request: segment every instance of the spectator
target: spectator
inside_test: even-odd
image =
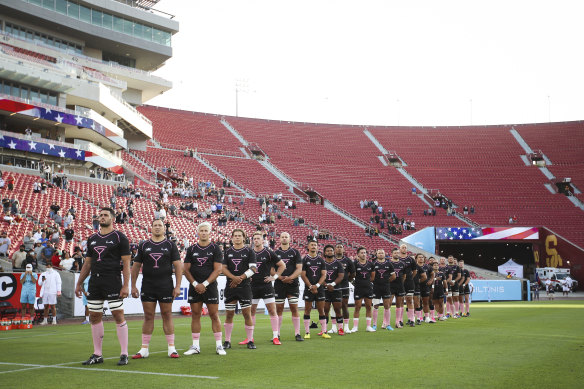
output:
[[[72,215],[69,211],[63,220],[63,227],[66,229],[70,226],[74,219],[73,215]]]
[[[11,212],[10,211],[6,211],[4,216],[3,217],[3,221],[4,221],[10,224],[10,225],[15,224],[16,224],[15,219],[11,214]]]
[[[5,182],[1,175],[0,176],[0,190],[4,189],[5,187]]]
[[[412,211],[410,207],[408,207],[407,210],[407,215],[412,215]]]
[[[66,242],[70,242],[69,243],[73,241],[74,234],[74,230],[72,228],[68,228],[64,230],[64,234]]]
[[[38,284],[41,286],[41,295],[44,306],[44,320],[39,324],[44,325],[48,324],[47,320],[49,308],[51,308],[53,316],[53,325],[57,325],[57,316],[56,311],[57,297],[61,295],[61,278],[58,272],[54,270],[50,262],[46,264],[47,270],[41,274]]]
[[[12,256],[12,263],[13,269],[19,269],[24,268],[25,264],[26,254],[24,245],[21,245],[19,251],[16,251]]]
[[[470,213],[471,215],[475,213],[475,208],[473,204],[470,208]]]
[[[76,247],[74,251],[73,258],[76,263],[76,265],[77,269],[81,269],[83,265],[84,260],[82,251],[80,247]]]
[[[59,266],[63,269],[69,271],[77,271],[80,270],[76,267],[77,265],[76,261],[70,255],[68,251],[65,251],[64,256],[64,258],[60,261]]]
[[[59,268],[60,267],[61,257],[62,253],[61,250],[55,250],[51,259],[52,266],[55,268]]]
[[[53,233],[52,234],[50,239],[51,243],[55,244],[55,245],[59,243],[60,239],[60,233],[58,229],[59,228],[55,229]]]
[[[20,276],[20,281],[22,285],[21,294],[20,300],[22,309],[21,313],[23,316],[28,314],[30,317],[34,317],[35,314],[34,309],[34,305],[36,298],[36,285],[38,280],[38,276],[33,271],[33,267],[31,264],[27,264],[24,273]]]
[[[51,242],[46,242],[46,246],[41,250],[41,264],[46,265],[50,263],[55,252],[55,250],[52,246]]]
[[[0,236],[0,256],[2,256],[6,257],[10,248],[11,243],[11,239],[9,238],[8,237],[6,232],[2,232]]]
[[[35,246],[33,249],[34,256],[38,264],[39,262],[42,263],[42,252],[44,248],[40,242],[35,242]]]
[[[93,215],[92,220],[92,225],[94,230],[97,231],[99,228],[99,219],[98,215]]]
[[[25,251],[29,251],[33,249],[34,247],[35,240],[33,237],[31,232],[28,232],[23,239],[23,244],[25,248]]]
[[[15,180],[14,176],[10,173],[8,173],[8,175],[6,178],[5,182],[7,186],[8,190],[12,191],[14,188]]]
[[[54,219],[54,217],[60,209],[60,207],[56,202],[52,202],[54,203],[50,206],[49,217],[52,219]]]
[[[463,213],[464,215],[468,215],[469,210],[467,206],[464,206],[463,209]]]
[[[116,202],[117,200],[114,192],[110,198],[110,206],[112,209],[116,209]]]

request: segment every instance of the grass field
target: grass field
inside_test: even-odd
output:
[[[213,387],[271,387],[284,388],[301,387],[324,388],[414,387],[485,388],[580,388],[584,377],[584,301],[556,301],[550,302],[477,303],[471,305],[471,317],[392,331],[364,332],[365,322],[362,316],[360,332],[341,337],[334,335],[327,341],[316,336],[317,330],[312,329],[312,339],[295,343],[289,312],[285,316],[282,332],[282,346],[270,345],[271,329],[267,315],[258,315],[255,336],[257,350],[248,350],[236,343],[245,337],[242,316],[237,315],[232,339],[233,347],[224,358],[216,355],[208,318],[204,318],[200,355],[182,356],[182,352],[190,345],[190,318],[176,317],[175,322],[176,343],[182,358],[170,360],[166,354],[166,345],[159,319],[150,346],[151,356],[146,360],[130,360],[129,366],[117,367],[119,349],[113,320],[105,323],[104,351],[105,363],[87,368],[79,364],[92,353],[90,328],[79,324],[39,327],[28,330],[14,330],[0,333],[0,388],[79,388],[83,387],[132,388],[184,388],[202,385]],[[141,320],[128,321],[130,332],[130,355],[140,348]]]

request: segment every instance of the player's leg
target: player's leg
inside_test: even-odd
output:
[[[424,314],[424,320],[427,324],[429,321],[429,296],[424,295],[422,298],[422,307]]]
[[[251,313],[252,297],[252,292],[251,287],[243,288],[239,292],[239,303],[240,303],[245,324],[246,338],[249,340],[247,344],[247,349],[255,349],[256,347],[254,343],[254,326]]]
[[[374,331],[371,325],[372,305],[372,299],[370,298],[365,298],[364,301],[365,301],[366,319],[366,331],[368,332],[372,332]]]
[[[124,365],[128,362],[127,358],[128,352],[128,327],[125,319],[123,307],[123,299],[117,299],[115,300],[109,300],[108,305],[111,311],[113,316],[116,323],[116,329],[118,340],[120,345],[121,351],[120,362],[119,360],[118,365]]]
[[[264,302],[269,315],[272,329],[272,334],[273,344],[280,345],[281,343],[279,339],[278,318],[276,308],[275,300],[274,296],[269,298],[264,298]]]
[[[305,291],[303,299],[304,299],[305,303],[304,314],[303,319],[305,330],[305,335],[304,339],[310,339],[310,315],[312,307],[312,297],[308,295],[311,293]]]
[[[336,297],[332,303],[333,305],[333,309],[335,313],[336,322],[338,329],[338,331],[337,331],[339,335],[344,335],[343,321],[342,306],[342,301],[341,292],[339,291],[335,291]]]
[[[176,350],[174,341],[175,339],[173,318],[172,317],[172,299],[171,302],[159,302],[160,310],[162,318],[163,324],[163,328],[167,342],[168,348],[168,356],[171,358],[179,358],[179,354]]]
[[[347,288],[342,290],[342,307],[343,329],[345,333],[350,333],[349,324],[350,315],[349,314],[349,298],[350,290],[351,289]]]
[[[419,292],[415,292],[413,299],[414,305],[415,319],[417,324],[420,324],[422,320],[421,314],[422,310],[421,305],[421,301],[420,296],[415,293]]]
[[[381,299],[376,293],[375,297],[372,301],[373,306],[372,313],[372,329],[375,330],[377,329],[378,314],[378,310],[381,305]]]
[[[298,295],[289,295],[287,296],[293,324],[295,336],[295,341],[303,341],[303,340],[300,334],[300,320],[298,306]],[[281,318],[280,320],[281,314],[279,318],[279,323],[281,323]]]
[[[189,348],[183,355],[191,355],[200,353],[200,341],[201,323],[201,319],[203,303],[202,300],[198,302],[193,302],[190,304],[191,308],[191,326],[192,340],[192,344]]]
[[[136,354],[132,356],[132,359],[136,359],[147,358],[149,355],[149,345],[151,337],[153,332],[154,326],[154,319],[155,315],[156,301],[146,301],[143,295],[142,299],[142,303],[144,315],[144,321],[142,327],[142,339],[141,348]]]
[[[402,318],[403,320],[404,302],[404,296],[402,295],[403,296],[396,295],[395,300],[396,298],[396,312],[395,327],[398,328],[403,328],[403,323]]]
[[[225,332],[225,341],[223,345],[225,349],[231,348],[231,336],[233,329],[233,320],[235,312],[236,307],[238,302],[237,300],[230,300],[228,303],[226,300],[225,306],[226,314],[224,326]]]
[[[324,315],[326,316],[325,320],[328,325],[330,309],[331,305],[331,300],[327,300],[326,296],[325,298],[324,307]],[[326,332],[329,333],[327,332],[333,333],[333,332],[332,328],[331,330]],[[325,295],[328,295],[327,291],[326,293],[325,291]],[[336,324],[335,326],[335,331],[336,329]],[[335,319],[336,321],[336,316]],[[318,334],[321,335],[323,334]]]
[[[330,338],[330,335],[327,334],[327,326],[325,310],[325,305],[324,296],[321,297],[319,296],[316,302],[316,307],[319,313],[319,320],[321,327],[321,332],[319,335],[326,339]],[[329,304],[329,308],[330,310],[330,306]]]
[[[359,295],[356,292],[354,299],[354,306],[353,323],[353,327],[351,330],[352,333],[358,331],[359,321],[360,315],[360,311],[362,304],[363,298]]]
[[[383,301],[384,310],[383,327],[384,328],[388,330],[392,331],[393,329],[390,324],[391,320],[391,310],[392,300],[391,295],[387,296],[384,296]]]
[[[206,304],[208,309],[208,313],[211,320],[212,329],[215,341],[216,341],[216,353],[219,355],[227,355],[222,345],[222,340],[221,323],[220,318],[218,312],[218,303],[213,303],[207,302]]]

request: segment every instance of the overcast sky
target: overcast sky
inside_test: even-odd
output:
[[[584,48],[584,1],[539,1],[505,0],[476,1],[304,0],[285,1],[273,0],[162,0],[155,8],[175,15],[180,23],[180,32],[173,37],[173,57],[156,74],[174,82],[172,90],[147,103],[201,112],[235,115],[236,86],[239,82],[239,116],[309,122],[382,125],[460,125],[479,124],[506,124],[584,119]]]

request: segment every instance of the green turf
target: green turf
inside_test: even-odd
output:
[[[172,360],[167,357],[165,339],[158,319],[150,348],[153,353],[145,360],[131,360],[128,366],[116,367],[119,347],[113,322],[105,322],[104,352],[105,364],[83,368],[80,363],[92,353],[90,327],[77,324],[39,327],[28,330],[14,330],[0,333],[0,388],[31,388],[35,387],[76,388],[86,387],[131,388],[184,388],[202,385],[217,387],[274,387],[281,388],[302,387],[325,388],[411,387],[552,388],[577,388],[584,378],[584,301],[557,301],[552,302],[478,303],[472,305],[471,317],[388,332],[366,333],[362,317],[360,332],[342,337],[334,335],[327,341],[316,336],[317,330],[312,329],[312,339],[295,343],[289,312],[285,316],[282,332],[282,346],[270,345],[271,329],[267,315],[258,315],[255,336],[257,351],[235,344],[245,337],[242,318],[236,317],[233,339],[234,347],[224,358],[216,355],[208,318],[203,318],[202,354]],[[190,345],[190,318],[177,317],[175,321],[177,347],[181,353]],[[141,321],[129,321],[130,335],[130,355],[140,348]],[[212,380],[194,377],[194,375],[220,377]],[[184,376],[166,376],[141,372],[174,374]],[[52,366],[40,367],[34,365],[59,365],[66,368]]]

